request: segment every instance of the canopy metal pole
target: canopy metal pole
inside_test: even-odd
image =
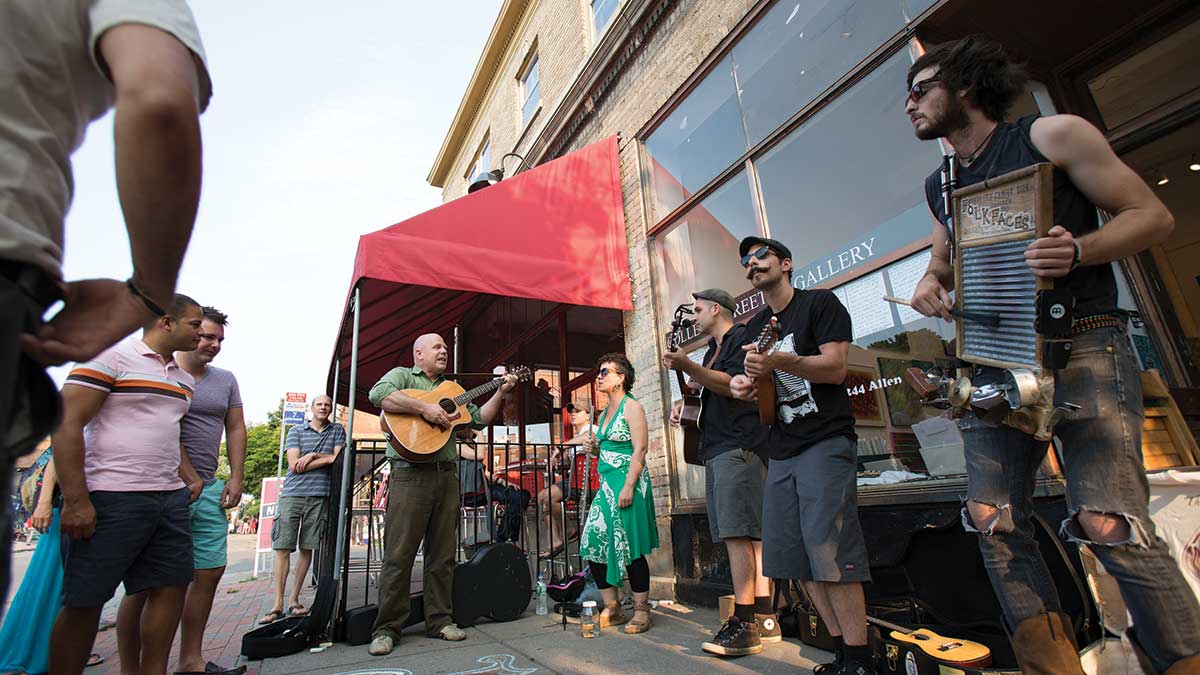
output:
[[[340,579],[342,574],[341,563],[343,559],[343,548],[345,544],[346,508],[354,464],[352,456],[354,449],[353,437],[358,354],[361,301],[360,289],[355,287],[352,309],[353,317],[348,403],[347,444],[343,450],[342,483],[339,503],[337,539],[334,566],[336,579]]]

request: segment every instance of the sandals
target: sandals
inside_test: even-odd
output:
[[[302,604],[295,604],[290,606],[289,605],[287,612],[288,616],[295,617],[305,616],[309,614],[309,610]]]
[[[283,611],[279,610],[272,610],[262,616],[258,622],[260,625],[264,625],[272,623],[284,617]]]
[[[603,628],[625,624],[629,619],[624,613],[622,606],[619,603],[605,604],[605,609],[610,613],[606,616],[602,612],[598,618],[599,626]]]
[[[636,618],[629,620],[622,631],[627,634],[636,634],[643,633],[649,630],[653,623],[651,612],[652,605],[648,602],[636,602],[634,605],[634,612],[644,612],[646,617],[643,621]]]
[[[91,653],[84,667],[90,667],[98,665],[103,663],[105,659],[97,653]]]

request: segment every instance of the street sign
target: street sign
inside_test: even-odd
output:
[[[285,410],[283,414],[283,418],[282,422],[286,426],[303,425],[305,421],[305,412],[302,410],[299,411]]]
[[[273,569],[273,558],[271,537],[273,525],[277,515],[278,497],[281,485],[281,479],[273,477],[267,477],[262,480],[256,549],[254,576],[258,575],[260,569],[270,574]]]
[[[307,394],[303,392],[287,392],[285,398],[282,422],[284,426],[300,425],[304,424]]]

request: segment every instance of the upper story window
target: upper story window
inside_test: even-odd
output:
[[[538,55],[534,53],[519,78],[520,84],[520,94],[519,98],[522,102],[522,125],[527,124],[539,107],[541,102],[540,93],[539,64]]]
[[[605,29],[614,15],[620,0],[591,0],[594,30],[594,36],[598,39],[603,33]]]
[[[475,161],[471,165],[467,172],[465,177],[469,182],[480,174],[489,170],[491,162],[490,157],[490,137],[486,133],[484,139],[476,155]]]

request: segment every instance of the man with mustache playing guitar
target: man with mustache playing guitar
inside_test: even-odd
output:
[[[463,640],[467,635],[451,621],[452,583],[455,564],[456,526],[460,508],[456,441],[452,434],[428,462],[414,463],[403,460],[390,444],[386,453],[391,461],[391,483],[385,521],[385,555],[379,586],[379,609],[368,653],[379,656],[391,653],[409,616],[411,572],[417,551],[424,539],[424,587],[425,631],[428,636],[453,641]],[[402,390],[430,391],[443,382],[449,354],[446,343],[439,334],[425,334],[413,342],[413,367],[397,367],[388,372],[369,392],[370,401],[387,413],[418,415],[430,424],[449,430],[454,424],[447,412],[436,403],[421,401],[405,394]],[[472,428],[485,428],[501,409],[503,396],[515,386],[517,377],[507,374],[504,382],[482,407],[467,403]]]
[[[733,323],[734,299],[722,289],[710,289],[693,293],[695,322],[701,333],[710,339],[702,364],[692,360],[679,348],[665,353],[662,361],[667,368],[682,371],[703,387],[700,446],[706,471],[706,503],[712,540],[724,542],[728,552],[735,599],[734,612],[712,639],[701,646],[706,652],[726,656],[738,656],[762,652],[762,642],[779,642],[783,638],[772,610],[769,580],[761,574],[762,498],[766,475],[765,434],[753,404],[733,399],[728,385],[732,377],[744,373],[742,345],[749,341],[745,325]],[[683,399],[675,403],[670,423],[679,426]]]
[[[757,378],[772,378],[779,407],[788,406],[790,412],[771,423],[766,445],[770,460],[763,504],[763,575],[773,579],[800,579],[832,636],[839,639],[835,663],[816,666],[816,674],[874,675],[876,671],[869,651],[863,582],[870,580],[867,552],[857,512],[857,441],[855,423],[844,384],[852,335],[850,315],[831,290],[796,290],[791,283],[792,263],[790,250],[777,240],[751,236],[740,241],[741,261],[753,286],[763,292],[767,306],[748,323],[744,374],[732,377],[729,387],[736,399],[755,400]],[[774,318],[778,322],[781,338],[774,349],[762,349],[765,343],[757,338]]]

